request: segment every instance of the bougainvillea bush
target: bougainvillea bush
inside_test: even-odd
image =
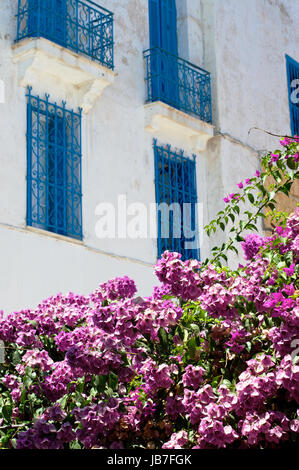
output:
[[[126,277],[107,282],[89,295],[60,294],[43,301],[38,307],[0,317],[0,338],[5,344],[5,362],[0,365],[0,440],[2,448],[33,449],[95,448],[116,449],[130,448],[167,449],[181,448],[194,449],[295,447],[299,442],[299,316],[298,264],[299,256],[299,208],[281,225],[277,226],[272,235],[265,238],[255,234],[242,235],[238,229],[236,235],[242,246],[247,261],[235,271],[221,265],[220,260],[233,245],[230,241],[215,252],[213,262],[182,261],[178,253],[165,252],[154,268],[160,284],[149,298],[137,297],[134,281]],[[225,224],[227,216],[236,228],[232,214],[237,214],[243,199],[249,199],[261,214],[265,206],[275,199],[272,195],[289,183],[286,172],[295,180],[298,165],[297,140],[287,142],[277,158],[269,154],[264,162],[265,171],[238,185],[244,191],[228,196],[226,209],[208,229],[213,231],[213,224]],[[282,174],[278,186],[256,193],[268,171]],[[249,230],[255,217],[252,213],[241,229]]]

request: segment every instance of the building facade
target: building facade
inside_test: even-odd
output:
[[[0,0],[0,201],[0,307],[6,312],[36,305],[41,299],[60,291],[91,292],[100,283],[117,276],[127,275],[135,279],[141,295],[149,294],[156,283],[152,269],[160,253],[167,248],[182,252],[184,258],[208,256],[212,245],[221,240],[219,235],[212,241],[203,234],[202,228],[223,206],[223,197],[234,190],[237,183],[255,173],[265,149],[277,148],[277,138],[250,128],[257,127],[275,134],[299,134],[297,102],[290,99],[299,79],[299,3],[294,0],[140,0]],[[163,204],[189,205],[188,222],[197,242],[186,249],[184,237],[177,238],[174,233],[183,223],[172,211],[174,225],[163,238],[163,211],[155,212],[156,203]],[[146,211],[147,231],[137,223],[136,213],[151,207],[154,211]],[[115,223],[102,223],[108,210],[115,212]],[[295,190],[292,202],[299,200]]]

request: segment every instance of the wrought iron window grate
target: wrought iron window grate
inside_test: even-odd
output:
[[[287,55],[286,57],[287,63],[288,86],[289,96],[290,115],[291,123],[291,129],[292,135],[299,135],[299,102],[298,98],[299,94],[298,92],[299,88],[299,63]]]
[[[208,123],[212,123],[211,81],[210,74],[206,71],[164,50],[158,47],[155,47],[144,52],[146,70],[147,102],[161,101],[187,113],[200,117],[200,119]]]
[[[195,155],[191,158],[186,157],[183,151],[177,152],[168,145],[164,147],[158,145],[156,140],[154,140],[155,170],[155,182],[158,224],[158,257],[166,250],[181,253],[183,260],[192,259],[200,259],[200,253],[198,240],[197,207],[196,164]]]
[[[48,94],[43,100],[38,96],[33,96],[29,86],[27,95],[27,225],[82,240],[82,205],[81,182],[81,110],[77,113],[67,109],[64,101],[60,107],[55,103],[50,103]]]
[[[62,46],[70,49],[78,53],[82,53],[110,69],[114,68],[113,58],[114,54],[113,47],[113,13],[103,8],[89,0],[18,0],[17,29],[17,35],[16,42],[28,37],[43,37]]]

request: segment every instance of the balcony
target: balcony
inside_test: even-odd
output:
[[[113,82],[115,78],[113,56],[113,14],[89,0],[18,0],[17,27],[17,35],[13,50],[13,61],[18,64],[18,72],[19,84],[24,87],[31,86],[38,89],[40,82],[55,99],[60,99],[63,97],[58,95],[60,90],[62,94],[69,95],[72,88],[74,98],[73,107],[81,106],[84,112],[88,112],[105,87]]]
[[[147,95],[145,108],[146,112],[146,130],[159,131],[163,127],[172,128],[173,132],[181,131],[192,140],[193,144],[201,150],[205,148],[207,141],[213,136],[212,115],[211,86],[210,73],[182,59],[156,47],[144,52],[146,71],[146,91]]]
[[[30,37],[42,37],[54,42],[77,53],[81,53],[109,68],[114,69],[113,56],[113,14],[89,0],[18,0],[17,28],[17,41]]]

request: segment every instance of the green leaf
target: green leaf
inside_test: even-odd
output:
[[[255,200],[253,194],[252,193],[248,193],[248,198],[252,205],[253,203],[254,205]]]
[[[114,392],[118,387],[118,377],[114,372],[110,372],[109,377],[109,386]]]
[[[103,393],[105,389],[108,380],[108,376],[106,375],[101,375],[96,377],[96,387],[99,393]]]
[[[195,337],[191,337],[188,342],[187,345],[187,350],[188,354],[191,359],[194,359],[196,352],[196,348],[197,344],[196,343],[196,339]]]
[[[21,362],[22,357],[19,351],[17,350],[15,350],[12,355],[12,364],[15,366]]]
[[[62,409],[64,410],[66,407],[69,396],[70,395],[64,395],[61,399],[60,404]]]
[[[289,158],[287,161],[287,165],[290,169],[294,170],[296,169],[298,165],[295,161],[294,158]]]
[[[12,406],[10,405],[4,405],[2,408],[1,413],[5,421],[9,422],[11,421],[12,413]]]
[[[222,384],[226,386],[228,388],[230,388],[232,384],[231,383],[228,379],[224,379],[222,382]]]
[[[81,449],[81,445],[80,444],[77,440],[70,443],[70,449]]]
[[[168,339],[166,331],[163,327],[161,327],[158,332],[158,336],[160,340],[160,343],[162,347],[162,352],[166,354],[167,353],[169,348],[168,347]]]

